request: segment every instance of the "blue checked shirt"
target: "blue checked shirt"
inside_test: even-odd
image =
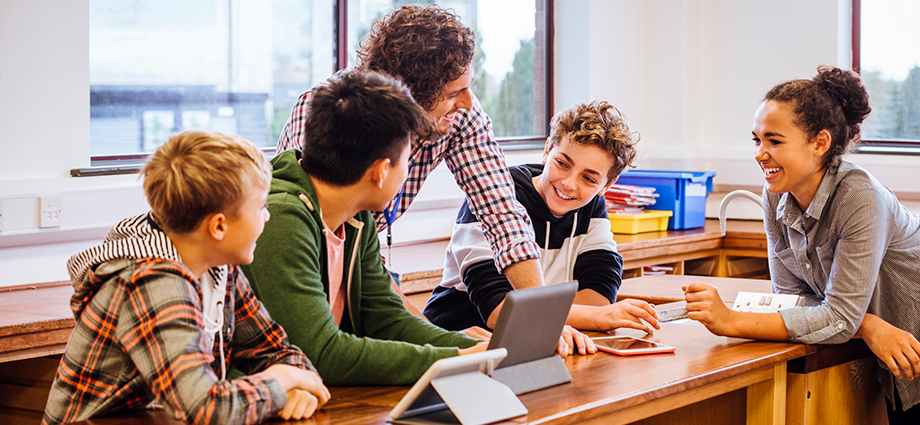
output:
[[[887,188],[859,166],[843,160],[841,165],[828,168],[810,206],[803,212],[789,193],[777,194],[764,191],[765,226],[767,235],[769,265],[775,292],[797,294],[805,298],[805,306],[780,311],[790,340],[810,344],[842,343],[850,339],[858,329],[866,313],[873,313],[895,326],[920,338],[920,270],[920,216],[907,210]],[[894,379],[883,363],[879,362],[879,382],[890,400],[895,384],[905,410],[920,403],[920,380]]]
[[[448,132],[437,141],[426,141],[409,156],[410,169],[403,195],[396,209],[396,218],[400,217],[413,202],[426,178],[442,161],[446,161],[448,167],[460,187],[468,196],[472,210],[481,220],[484,232],[493,250],[495,263],[500,272],[512,264],[526,260],[540,258],[539,248],[534,241],[533,230],[525,209],[515,198],[514,186],[506,166],[503,154],[495,140],[491,127],[491,120],[485,113],[477,98],[473,95],[473,108],[469,110],[459,110],[454,116]],[[303,93],[295,104],[279,138],[277,152],[292,148],[301,148],[304,141],[303,127],[309,113],[309,105],[312,95],[312,90]],[[383,212],[377,210],[374,214],[378,232],[386,229],[386,222]],[[386,208],[392,210],[397,201],[394,197]]]

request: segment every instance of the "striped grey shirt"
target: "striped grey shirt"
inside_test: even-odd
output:
[[[790,340],[809,344],[846,342],[852,337],[860,325],[866,312],[875,314],[891,324],[920,337],[920,216],[907,210],[892,193],[865,170],[844,160],[839,166],[828,169],[811,204],[804,213],[790,193],[775,194],[764,191],[764,221],[767,235],[769,264],[775,293],[799,293],[805,300],[805,306],[781,311]],[[904,409],[920,403],[920,380],[895,379],[880,361],[879,380],[890,400],[893,393],[892,385],[896,384]]]

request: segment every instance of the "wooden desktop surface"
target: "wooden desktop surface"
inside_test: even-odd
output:
[[[739,292],[756,292],[773,293],[771,280],[755,279],[723,278],[717,278],[698,276],[676,275],[648,275],[623,280],[618,291],[617,299],[630,298],[641,299],[654,304],[661,304],[684,300],[684,294],[681,287],[696,282],[713,284],[719,292],[720,297],[727,302],[733,302]]]
[[[583,423],[597,420],[606,423],[623,423],[635,421],[718,395],[765,383],[770,385],[779,367],[785,375],[785,362],[812,353],[813,348],[801,344],[758,342],[744,339],[717,337],[695,322],[685,323],[664,323],[662,329],[647,338],[677,347],[676,353],[627,357],[620,357],[604,353],[585,356],[570,356],[564,361],[573,378],[572,382],[519,396],[529,413],[525,416],[512,419],[508,423]],[[298,422],[305,424],[363,424],[384,423],[390,411],[406,393],[410,387],[332,387],[332,400],[311,419]],[[129,423],[176,424],[163,413],[135,413]],[[92,419],[82,424],[121,424],[129,417]],[[742,394],[739,405],[734,406],[737,415],[744,415],[747,408]],[[616,331],[617,335],[644,336],[640,331]],[[785,384],[783,380],[782,387],[776,389],[784,394]]]
[[[71,332],[75,324],[73,313],[70,308],[69,301],[74,289],[68,283],[29,287],[0,291],[0,362],[11,361],[62,353]]]

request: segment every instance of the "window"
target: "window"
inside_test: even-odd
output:
[[[920,27],[916,23],[916,16],[920,16],[920,3],[913,0],[875,0],[867,1],[853,0],[853,39],[854,69],[859,70],[870,97],[872,112],[862,126],[861,138],[868,143],[859,150],[880,153],[890,152],[903,153],[920,148],[920,50],[916,45],[916,40],[920,40]]]
[[[492,120],[494,133],[499,140],[516,140],[536,138],[542,143],[548,127],[547,77],[545,71],[547,62],[545,50],[547,24],[543,18],[548,2],[531,0],[443,0],[435,3],[442,7],[453,9],[463,22],[477,34],[476,49],[473,61],[474,71],[473,90]],[[354,66],[359,42],[369,30],[372,22],[395,7],[418,1],[410,0],[350,0],[348,14],[348,66]]]
[[[90,53],[91,153],[95,165],[123,159],[138,160],[151,152],[172,133],[195,128],[238,134],[266,149],[273,147],[296,99],[304,91],[324,80],[340,66],[336,56],[340,36],[347,43],[348,65],[354,65],[354,50],[374,19],[408,1],[402,0],[215,0],[90,0]],[[550,0],[512,0],[497,2],[481,0],[449,0],[438,3],[443,7],[453,9],[477,34],[474,91],[492,117],[496,135],[504,139],[525,140],[545,137],[548,121],[549,101],[546,9]],[[338,16],[339,10],[347,10],[347,20]]]

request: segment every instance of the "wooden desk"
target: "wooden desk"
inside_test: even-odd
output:
[[[736,424],[824,423],[847,424],[885,423],[884,402],[874,377],[875,361],[862,341],[858,340],[835,346],[818,346],[717,337],[696,322],[670,322],[647,338],[678,347],[674,354],[630,357],[619,357],[602,353],[589,356],[571,356],[565,360],[574,382],[519,396],[530,413],[508,422],[548,424],[579,423],[697,424],[705,423]],[[327,406],[303,424],[350,424],[383,423],[389,412],[407,391],[408,387],[331,387],[333,398]],[[96,425],[129,423],[177,425],[162,412],[143,412],[124,417],[91,420],[83,423]],[[725,298],[748,285],[746,280],[705,277],[686,277],[717,286]],[[628,280],[629,284],[644,283],[668,296],[673,284],[684,278],[677,276],[649,276]],[[641,332],[627,329],[613,332],[618,335],[644,336]],[[759,286],[765,281],[752,281]]]
[[[74,290],[68,282],[31,287],[22,287],[9,290],[0,291],[0,362],[5,362],[62,353],[75,323],[69,302]]]
[[[685,300],[681,286],[696,282],[711,283],[717,288],[722,299],[727,302],[733,302],[739,292],[772,292],[772,285],[770,280],[756,279],[717,278],[701,276],[671,275],[650,275],[627,279],[623,279],[617,296],[618,300],[626,298],[641,299],[653,304],[661,304]]]
[[[528,415],[512,419],[510,423],[562,424],[567,423],[626,423],[649,418],[645,423],[672,423],[675,418],[707,412],[707,421],[711,419],[716,423],[744,423],[747,415],[749,423],[766,424],[784,421],[786,361],[808,354],[814,349],[800,344],[755,342],[714,336],[696,323],[666,324],[652,338],[678,347],[674,354],[628,357],[619,357],[603,353],[587,356],[571,356],[565,361],[574,381],[570,383],[522,395],[520,399],[529,411]],[[303,424],[365,424],[384,423],[389,412],[407,391],[409,387],[352,387],[348,388],[331,388],[333,398],[327,406]],[[135,418],[133,423],[175,423],[162,415],[151,414],[142,422]],[[106,424],[125,423],[123,418],[87,420],[85,424]],[[628,331],[620,333],[641,336],[639,332]],[[675,413],[654,417],[669,410]],[[692,405],[702,400],[703,405]]]

